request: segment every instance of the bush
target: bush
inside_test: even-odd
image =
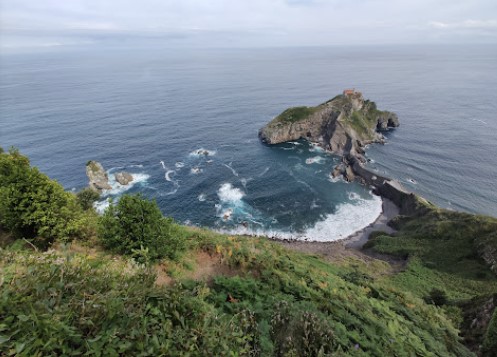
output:
[[[84,210],[88,210],[92,208],[94,203],[100,198],[100,194],[97,192],[88,187],[80,191],[76,194],[77,200],[79,204],[82,208]]]
[[[494,309],[494,311],[486,332],[484,338],[482,350],[484,356],[497,356],[497,309]]]
[[[115,251],[119,253],[132,256],[141,262],[145,262],[149,260],[156,260],[164,257],[175,258],[177,254],[183,247],[183,241],[179,234],[179,230],[174,224],[172,219],[163,217],[161,212],[156,202],[144,199],[139,195],[124,195],[116,205],[112,204],[108,207],[104,214],[99,220],[99,225],[98,232],[104,247]]]
[[[439,306],[447,304],[448,300],[445,291],[435,288],[430,291],[429,295],[424,298],[425,302]]]
[[[68,240],[80,234],[78,221],[81,217],[81,210],[77,203],[74,195],[65,191],[61,185],[39,172],[37,168],[31,167],[28,158],[20,154],[18,150],[11,148],[8,153],[0,153],[0,224],[15,235],[15,237],[33,239],[33,243],[40,247],[46,248],[56,239]]]

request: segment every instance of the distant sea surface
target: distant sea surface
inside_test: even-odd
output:
[[[379,109],[395,111],[402,125],[387,134],[387,145],[371,145],[367,152],[371,168],[401,181],[404,186],[444,208],[497,216],[497,48],[488,46],[418,46],[376,47],[351,47],[215,50],[168,50],[164,49],[110,50],[73,49],[39,53],[3,54],[0,58],[0,145],[5,148],[14,145],[30,158],[32,163],[71,191],[86,187],[85,165],[88,160],[99,160],[111,174],[125,169],[135,175],[134,185],[123,187],[112,181],[113,188],[99,204],[101,210],[106,204],[105,198],[135,192],[156,200],[164,214],[186,224],[210,227],[222,231],[316,240],[331,240],[343,238],[373,221],[381,211],[381,201],[361,185],[330,179],[330,170],[340,160],[303,141],[270,147],[260,144],[257,130],[287,107],[319,104],[349,88],[355,88],[377,103]]]

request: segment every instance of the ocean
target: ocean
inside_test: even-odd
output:
[[[212,228],[221,231],[324,241],[343,238],[374,221],[381,211],[381,200],[360,184],[330,179],[330,172],[339,159],[304,141],[268,147],[257,139],[258,130],[287,107],[319,104],[350,88],[362,91],[365,97],[375,101],[380,109],[397,112],[401,126],[387,133],[387,145],[370,145],[367,154],[372,169],[398,180],[406,187],[444,208],[497,216],[497,47],[469,45],[465,46],[386,46],[244,49],[112,49],[72,48],[32,53],[2,54],[0,58],[0,144],[4,149],[14,145],[30,158],[32,163],[69,190],[77,191],[86,186],[85,164],[89,160],[99,160],[111,174],[125,169],[136,176],[133,185],[123,187],[112,181],[113,186],[97,207],[104,209],[108,197],[118,197],[125,193],[139,193],[156,200],[164,214],[181,223]]]

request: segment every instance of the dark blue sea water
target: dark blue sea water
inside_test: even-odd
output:
[[[374,220],[381,210],[381,202],[362,186],[331,180],[329,174],[337,159],[304,142],[268,147],[258,141],[257,130],[288,106],[320,104],[350,86],[361,90],[366,97],[377,102],[378,107],[398,113],[402,126],[388,134],[388,145],[369,147],[372,168],[402,181],[405,186],[443,207],[497,216],[497,48],[478,46],[398,47],[350,47],[216,50],[81,50],[76,49],[45,53],[5,54],[0,57],[0,143],[4,148],[14,145],[31,158],[32,163],[70,190],[78,190],[86,186],[85,165],[88,160],[99,160],[110,173],[124,169],[136,174],[135,184],[129,189],[117,186],[107,194],[118,196],[124,192],[140,192],[158,202],[163,212],[181,222],[229,231],[266,233],[281,236],[297,236],[320,240],[335,239],[349,234]]]

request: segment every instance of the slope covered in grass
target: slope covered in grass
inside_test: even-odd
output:
[[[13,355],[107,353],[111,354],[178,355],[289,355],[314,356],[330,354],[360,356],[408,355],[472,355],[460,342],[456,328],[440,309],[423,301],[412,294],[389,285],[386,280],[374,278],[360,262],[352,261],[333,266],[317,257],[289,251],[275,243],[262,239],[229,237],[206,231],[183,228],[189,247],[183,258],[175,262],[163,261],[161,267],[176,277],[165,284],[157,284],[157,266],[140,266],[121,257],[113,257],[102,251],[93,252],[65,247],[44,253],[10,246],[1,250],[2,292],[0,303],[0,351]],[[209,255],[220,266],[226,267],[225,274],[214,273],[197,280],[190,278],[190,272],[199,268],[193,263],[181,264],[200,252]]]
[[[429,207],[420,214],[409,217],[398,216],[390,224],[399,230],[393,236],[378,232],[372,235],[365,247],[381,253],[397,256],[407,260],[406,269],[389,278],[389,284],[398,289],[411,292],[415,295],[426,299],[433,290],[442,291],[447,297],[447,303],[443,308],[453,319],[455,324],[460,326],[466,343],[478,352],[490,356],[495,355],[495,344],[490,348],[487,336],[492,329],[490,320],[497,301],[497,281],[495,273],[497,269],[497,219],[491,217],[481,216]]]
[[[193,356],[471,356],[472,350],[490,357],[495,349],[496,317],[492,316],[497,298],[497,281],[489,266],[495,267],[497,219],[444,211],[429,206],[414,217],[401,217],[392,222],[399,232],[394,236],[377,233],[368,245],[374,250],[407,259],[404,270],[394,271],[383,261],[368,262],[358,253],[330,262],[321,257],[288,250],[279,243],[261,238],[227,236],[210,231],[180,226],[162,216],[152,203],[137,197],[122,200],[122,204],[99,218],[85,200],[63,191],[62,187],[30,167],[29,161],[13,150],[7,154],[0,151],[0,192],[10,200],[0,201],[0,318],[0,355],[15,356],[76,355]],[[75,227],[61,236],[51,236],[45,228],[48,213],[59,228],[69,216]],[[49,189],[65,198],[49,202],[54,211],[43,209],[44,198]],[[29,174],[39,179],[34,186],[24,179],[21,191],[18,178]],[[166,243],[169,254],[158,254]],[[457,328],[463,329],[464,342]],[[14,204],[18,198],[24,205]]]

